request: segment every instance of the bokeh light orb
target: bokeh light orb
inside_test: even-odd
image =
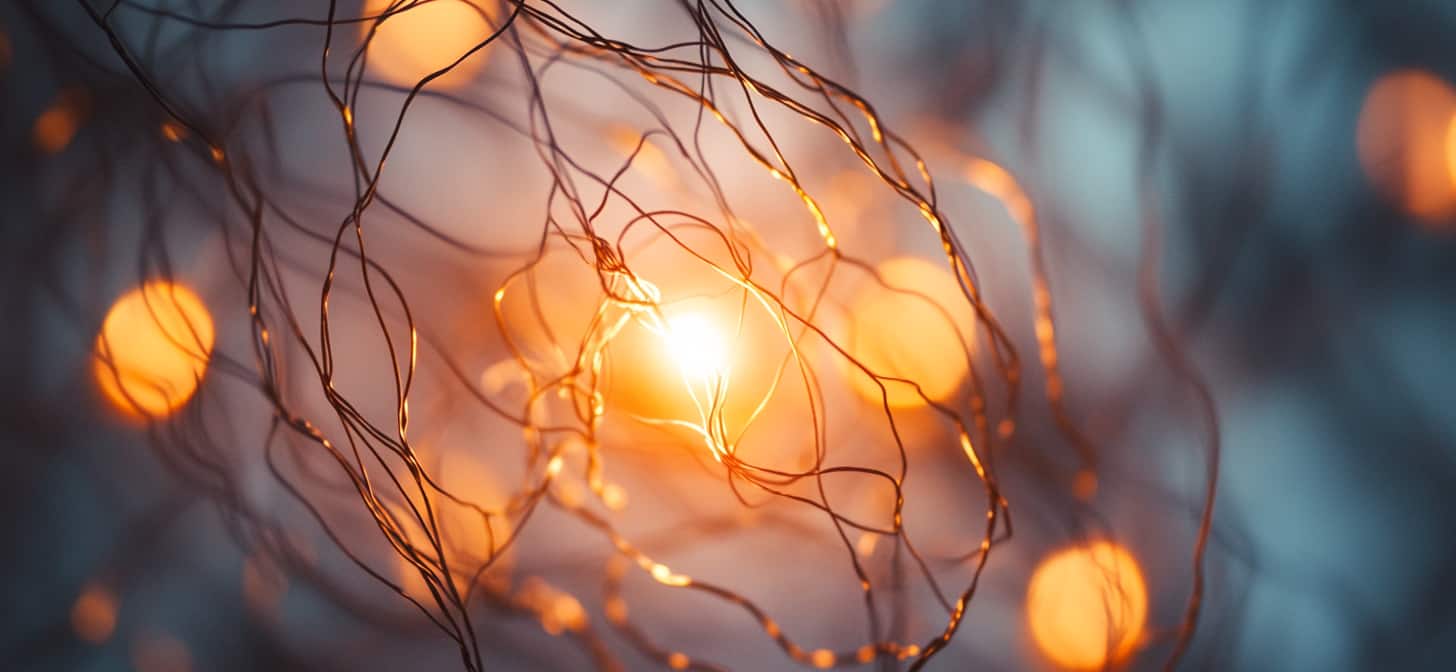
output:
[[[413,512],[403,506],[393,506],[395,519],[402,527],[406,538],[422,556],[418,560],[431,566],[436,577],[443,577],[446,567],[456,590],[463,596],[480,569],[491,558],[492,548],[500,554],[478,578],[483,584],[499,588],[509,581],[512,564],[511,555],[502,549],[512,530],[509,521],[502,515],[483,516],[476,509],[451,500],[443,494],[433,492],[431,505],[444,554],[444,564],[434,549],[430,537]],[[509,499],[483,460],[458,450],[442,452],[437,473],[437,482],[453,495],[486,511],[496,513],[503,511]],[[395,559],[396,578],[405,594],[424,605],[435,604],[431,584],[412,560],[401,555]],[[425,503],[414,494],[414,509],[423,513]],[[439,591],[443,586],[436,584],[434,588]]]
[[[1405,212],[1427,221],[1442,220],[1456,216],[1456,140],[1452,139],[1456,121],[1456,91],[1449,82],[1424,70],[1399,70],[1380,76],[1367,93],[1360,115],[1357,132],[1357,148],[1360,162],[1368,179],[1379,192]]]
[[[850,354],[876,375],[913,380],[932,401],[945,401],[957,392],[969,369],[968,351],[974,346],[975,316],[950,269],[918,257],[896,257],[882,263],[876,268],[888,288],[870,280],[850,306],[850,333],[847,343]],[[912,408],[926,403],[912,385],[885,379],[885,393],[892,408]],[[883,398],[877,381],[850,363],[847,372],[855,392],[878,406]]]
[[[80,594],[74,603],[71,613],[72,629],[81,640],[94,644],[101,644],[109,640],[116,628],[118,605],[118,598],[112,590],[97,584],[89,584]]]
[[[104,397],[117,408],[130,416],[156,418],[165,417],[183,405],[192,397],[207,367],[214,342],[214,326],[209,312],[199,297],[184,285],[154,279],[122,295],[111,307],[96,338],[93,369],[95,379]]]
[[[403,87],[411,87],[430,74],[448,66],[494,32],[492,25],[499,15],[497,0],[434,0],[413,5],[407,0],[367,0],[364,16],[374,17],[394,9],[398,11],[381,22],[367,21],[361,23],[362,38],[370,39],[368,47],[368,69],[388,82]],[[484,66],[489,47],[470,55],[446,74],[432,81],[431,87],[456,88],[469,82]]]
[[[41,154],[58,154],[66,149],[79,131],[87,113],[88,101],[86,94],[78,89],[71,89],[64,92],[36,118],[32,130],[33,144]]]
[[[1147,593],[1140,565],[1125,548],[1107,541],[1097,541],[1056,552],[1042,561],[1035,570],[1028,587],[1026,606],[1028,625],[1037,648],[1058,667],[1071,670],[1100,669],[1123,660],[1138,646],[1147,618]]]

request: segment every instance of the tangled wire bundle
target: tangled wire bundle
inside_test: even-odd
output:
[[[1172,669],[1187,650],[1199,620],[1219,442],[1211,398],[1159,309],[1157,204],[1145,201],[1138,295],[1156,369],[1176,380],[1203,439],[1191,531],[1162,547],[1153,585],[1092,504],[1108,484],[1135,489],[1147,479],[1103,470],[1105,445],[1066,402],[1053,288],[1032,193],[1003,165],[940,137],[924,156],[852,87],[788,53],[731,0],[664,2],[652,22],[635,22],[603,2],[568,9],[549,0],[375,0],[303,10],[292,3],[79,2],[113,54],[92,57],[114,91],[70,91],[35,141],[60,152],[80,127],[108,129],[108,175],[142,211],[131,283],[96,329],[94,379],[107,400],[151,435],[164,463],[216,506],[248,557],[254,589],[292,575],[367,622],[408,633],[426,622],[447,636],[468,671],[531,659],[508,629],[522,617],[576,643],[598,669],[623,669],[651,661],[675,669],[725,669],[735,652],[766,645],[804,667],[922,668],[956,641],[991,644],[965,625],[995,558],[1005,551],[1009,583],[1037,568],[1026,598],[1031,635],[1053,662],[1068,668],[1110,668],[1152,650]],[[934,179],[937,159],[957,171],[949,188],[992,197],[1011,219],[1022,255],[983,254],[970,242],[995,224],[957,224]],[[1014,549],[1011,512],[1023,503],[1051,511],[1083,543],[1045,559]],[[980,276],[1025,269],[1025,292],[991,301]],[[832,28],[846,5],[815,3]],[[1178,601],[1177,609],[1148,608],[1148,594]],[[1020,333],[1032,334],[1033,362],[1016,347]]]

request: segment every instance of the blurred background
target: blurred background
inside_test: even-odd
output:
[[[1017,522],[1015,536],[994,554],[958,635],[927,669],[1077,669],[1038,641],[1029,584],[1040,563],[1079,538],[1112,536],[1138,560],[1149,635],[1092,667],[1160,669],[1186,602],[1211,435],[1222,447],[1201,621],[1180,669],[1296,670],[1447,669],[1455,634],[1456,360],[1448,351],[1456,330],[1456,9],[1447,2],[1023,2],[915,0],[758,0],[737,5],[767,41],[862,95],[924,156],[951,226],[969,251],[988,304],[1024,357],[1028,399],[1013,439],[992,450]],[[364,566],[411,584],[364,520],[325,456],[304,457],[290,469],[321,473],[320,514],[290,497],[265,458],[280,429],[259,384],[247,303],[251,222],[269,221],[276,287],[290,291],[302,334],[318,336],[321,270],[356,187],[336,110],[318,83],[325,26],[270,20],[328,15],[329,2],[17,0],[0,5],[0,273],[4,273],[0,498],[5,533],[0,668],[22,670],[459,669],[459,652],[428,620],[341,553],[332,535],[353,541]],[[403,126],[370,235],[376,261],[395,270],[417,320],[433,329],[420,357],[445,349],[487,394],[516,395],[490,295],[536,246],[549,205],[549,178],[525,129],[533,121],[515,52],[490,46],[437,84],[454,98],[422,98]],[[684,437],[607,427],[623,529],[678,566],[754,597],[809,648],[854,651],[863,638],[862,596],[821,513],[766,507],[746,515]],[[541,510],[495,571],[524,602],[551,605],[524,615],[484,610],[477,630],[489,669],[586,669],[602,660],[555,637],[609,621],[613,602],[600,586],[611,547],[561,511]],[[98,364],[99,340],[128,291],[163,276],[196,292],[176,309],[210,362],[205,373],[180,363],[184,407],[159,396],[160,423],[129,416]],[[775,137],[819,192],[844,249],[875,262],[937,259],[939,241],[916,212],[862,181],[838,137],[774,109]],[[521,431],[455,391],[450,371],[423,363],[410,410],[425,460],[493,506],[531,475],[519,458]],[[911,533],[958,593],[966,566],[940,561],[976,549],[986,504],[952,432],[913,408],[902,424],[915,475],[906,484]],[[658,641],[734,670],[800,669],[742,611],[628,577],[633,618]],[[607,175],[657,122],[623,87],[585,67],[543,75],[563,147]],[[397,86],[358,94],[358,131],[376,160],[408,86],[439,64],[418,43],[459,55],[495,21],[468,14],[421,27],[425,41],[381,32],[370,52],[372,75]],[[1052,300],[1066,412],[1097,450],[1097,474],[1086,471],[1044,397],[1026,232],[982,160],[1013,174],[1035,211]],[[820,243],[798,200],[738,151],[720,165],[724,191],[772,249],[802,260]],[[677,2],[563,3],[600,33],[646,46],[696,38]],[[345,259],[330,321],[337,362],[379,361],[384,352],[354,259]],[[851,371],[821,379],[830,437],[858,456],[889,440]],[[654,136],[623,182],[660,207],[709,208],[665,136]],[[590,316],[595,277],[563,253],[539,289],[549,328],[578,331]],[[1147,322],[1145,300],[1158,301],[1168,334],[1207,384],[1218,414],[1213,432]],[[340,365],[338,383],[371,418],[395,412],[388,358],[383,369]],[[340,431],[299,342],[283,384],[326,435]],[[905,589],[905,627],[922,643],[945,624],[928,593]],[[833,286],[845,307],[829,328],[865,334],[864,274]],[[801,407],[768,415],[749,438],[802,448]],[[953,357],[905,365],[931,377],[950,371],[945,403],[964,406],[966,366]],[[670,668],[609,631],[601,642],[625,670]],[[329,70],[342,74],[363,33],[358,23],[336,28]],[[614,403],[633,413],[676,412],[631,390],[652,380],[620,382]],[[227,139],[227,163],[249,179],[226,180],[196,133]],[[661,279],[687,263],[644,243],[642,266]],[[131,72],[141,71],[199,129],[180,126]],[[839,502],[893,498],[879,487],[840,482]],[[944,298],[956,288],[901,264],[907,282]],[[695,112],[664,97],[661,109],[685,135]],[[894,562],[870,535],[856,540],[865,562]],[[134,63],[125,62],[95,18],[106,11]],[[948,316],[963,337],[985,327],[963,312]],[[708,154],[735,150],[722,132],[705,136]],[[337,16],[368,16],[367,2],[337,2]],[[245,211],[256,194],[270,194],[267,214]],[[199,335],[189,300],[211,319]],[[900,305],[882,321],[920,319]],[[624,341],[622,358],[656,347]],[[1150,226],[1159,259],[1147,267]]]

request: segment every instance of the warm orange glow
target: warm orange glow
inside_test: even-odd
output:
[[[1361,163],[1372,184],[1384,195],[1408,213],[1426,220],[1440,219],[1456,215],[1456,146],[1451,130],[1456,123],[1456,92],[1449,83],[1430,73],[1419,70],[1400,70],[1383,75],[1369,90],[1361,112],[1357,134],[1357,147]]]
[[[1126,549],[1110,542],[1100,541],[1063,550],[1045,559],[1034,572],[1027,593],[1027,618],[1034,641],[1043,654],[1060,667],[1075,670],[1098,669],[1121,661],[1135,649],[1140,641],[1147,615],[1147,593],[1140,566]]]
[[[601,497],[604,505],[610,510],[615,511],[620,511],[626,508],[628,499],[627,493],[620,485],[613,483],[609,483],[604,485],[601,493]]]
[[[914,380],[931,400],[941,401],[951,398],[970,369],[964,352],[973,345],[975,325],[974,313],[961,292],[960,286],[949,270],[927,260],[913,257],[899,257],[884,262],[877,269],[888,287],[913,291],[920,295],[893,291],[871,281],[852,304],[850,311],[851,334],[848,340],[850,353],[876,375]],[[910,384],[886,380],[884,384],[890,406],[900,408],[921,406],[925,403]],[[881,403],[881,391],[876,381],[856,368],[848,373],[854,389],[864,398],[876,404]]]
[[[728,364],[729,350],[720,330],[701,313],[685,313],[667,318],[667,327],[663,334],[670,354],[680,369],[689,379],[709,381],[723,374]]]
[[[96,340],[95,367],[96,382],[107,399],[124,412],[134,416],[160,417],[168,415],[191,399],[213,350],[213,318],[192,290],[167,281],[150,281],[119,298],[106,316]]]
[[[214,341],[214,328],[209,312],[200,299],[185,286],[155,279],[125,294],[114,303],[107,315],[95,344],[94,374],[101,391],[116,407],[133,416],[156,417],[166,416],[187,402],[193,394],[206,369]]]
[[[101,644],[108,640],[114,632],[117,620],[118,603],[115,594],[105,587],[94,584],[86,587],[74,603],[71,613],[71,623],[78,637],[93,644]]]
[[[547,583],[538,577],[527,578],[514,594],[517,601],[536,613],[543,630],[552,635],[558,635],[568,632],[578,632],[588,627],[589,619],[586,611],[577,598]]]
[[[492,515],[488,523],[475,509],[449,501],[442,495],[435,494],[431,500],[450,573],[456,589],[464,595],[477,571],[491,556],[492,542],[497,550],[504,544],[511,530],[508,521],[501,515]],[[437,470],[433,471],[439,484],[454,495],[492,512],[502,511],[507,499],[484,463],[468,454],[452,451],[444,454]],[[407,509],[397,506],[394,513],[407,538],[424,561],[434,567],[433,574],[440,576],[439,562],[425,530]],[[413,563],[401,556],[396,559],[396,575],[405,594],[425,605],[434,604],[429,583]],[[497,559],[481,577],[483,584],[499,587],[508,581],[510,570],[509,555]]]
[[[165,139],[171,142],[180,142],[188,137],[189,133],[185,127],[178,123],[171,121],[165,121],[160,128],[160,132]]]
[[[872,556],[878,544],[879,538],[878,534],[870,532],[862,532],[856,543],[856,550],[860,556],[865,557]]]
[[[677,175],[666,154],[654,144],[653,138],[649,137],[644,141],[642,135],[627,125],[614,125],[607,129],[606,137],[613,150],[625,159],[632,156],[632,170],[644,174],[659,187],[670,190],[677,187]]]
[[[416,5],[395,14],[379,23],[365,22],[361,24],[364,37],[377,26],[368,48],[369,70],[398,86],[412,87],[426,76],[448,66],[491,34],[499,13],[495,0],[436,0]],[[487,48],[470,55],[445,75],[432,81],[431,87],[455,88],[470,82],[485,64]],[[396,0],[369,0],[365,6],[365,15],[374,16],[409,3]]]
[[[61,152],[69,145],[77,132],[86,114],[86,98],[83,93],[74,90],[62,93],[35,121],[32,133],[34,145],[40,153],[53,154]]]
[[[1088,501],[1092,499],[1097,493],[1099,486],[1099,481],[1095,473],[1089,470],[1083,470],[1078,472],[1073,481],[1073,493],[1079,500]]]
[[[1453,190],[1456,190],[1456,114],[1453,114],[1447,132],[1447,147],[1448,171],[1451,178],[1452,186]]]

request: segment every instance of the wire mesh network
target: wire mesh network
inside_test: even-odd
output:
[[[297,577],[360,618],[406,631],[425,621],[447,636],[466,670],[492,669],[502,621],[524,618],[576,643],[599,669],[624,669],[619,644],[674,670],[739,667],[691,646],[714,635],[774,646],[784,659],[809,667],[923,668],[958,637],[997,552],[1029,571],[1037,557],[1015,551],[1011,512],[1025,501],[1056,510],[1081,537],[1113,540],[1115,528],[1089,505],[1101,487],[1138,487],[1139,477],[1103,471],[1101,439],[1069,408],[1058,344],[1066,336],[1033,194],[989,151],[961,149],[950,137],[921,154],[879,105],[855,92],[850,53],[824,69],[794,57],[796,31],[749,20],[755,9],[726,0],[663,2],[651,24],[633,23],[604,3],[426,0],[308,3],[155,3],[121,0],[80,4],[111,44],[115,87],[146,91],[123,106],[96,92],[72,92],[38,142],[84,125],[114,129],[113,179],[139,207],[137,266],[96,338],[96,379],[106,398],[150,433],[165,464],[214,503],[249,558],[253,593],[266,594],[277,573]],[[1156,369],[1183,395],[1200,477],[1187,540],[1161,549],[1160,564],[1186,568],[1176,611],[1162,610],[1143,634],[1147,595],[1093,610],[1104,620],[1087,656],[1055,657],[1064,667],[1117,667],[1134,651],[1157,648],[1171,669],[1185,652],[1199,619],[1219,445],[1212,399],[1158,306],[1161,224],[1150,196],[1143,203],[1136,292]],[[989,253],[966,240],[993,226],[947,207],[946,190],[971,191],[998,204],[1018,255]],[[1097,573],[1132,573],[1119,547],[1102,540],[1088,552]],[[1025,269],[1023,292],[988,299],[981,276]],[[1017,488],[1002,485],[1008,450],[1042,455]],[[832,38],[850,5],[806,2]],[[920,257],[892,251],[904,237],[926,241]],[[1156,96],[1146,95],[1140,115],[1157,134]],[[1033,358],[1017,348],[1021,333],[1032,334]],[[955,184],[933,179],[948,164]]]

